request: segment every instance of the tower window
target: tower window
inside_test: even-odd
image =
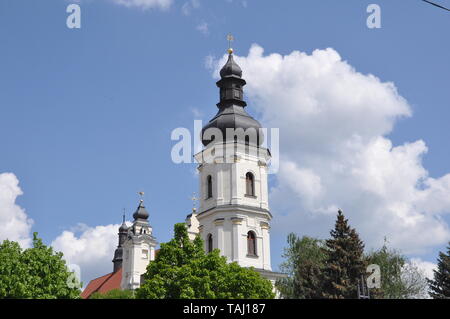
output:
[[[246,195],[253,196],[255,196],[254,188],[254,176],[252,173],[248,172],[246,175]]]
[[[212,234],[208,234],[207,239],[207,251],[208,253],[212,252],[213,248],[213,239]]]
[[[208,199],[212,197],[212,177],[213,176],[209,175],[207,177],[207,195],[206,199]]]
[[[256,237],[254,232],[253,231],[249,231],[247,235],[247,246],[248,252],[246,253],[250,256],[257,256],[256,243]]]

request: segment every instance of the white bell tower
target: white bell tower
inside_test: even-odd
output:
[[[244,267],[253,267],[265,277],[273,281],[277,274],[271,271],[270,240],[270,223],[272,216],[269,210],[268,197],[268,163],[271,156],[269,150],[261,146],[264,138],[261,132],[261,125],[244,110],[246,103],[243,98],[243,86],[247,83],[242,77],[242,71],[233,58],[233,51],[230,47],[228,60],[220,72],[221,79],[216,83],[220,90],[220,101],[217,105],[219,111],[209,123],[202,129],[202,141],[205,149],[194,156],[198,164],[200,204],[194,223],[191,216],[188,225],[196,227],[205,244],[206,252],[218,248],[223,256],[230,262],[235,262]]]
[[[205,250],[209,251],[216,248],[220,249],[222,255],[226,256],[228,261],[235,262],[244,267],[253,267],[257,269],[271,271],[270,242],[270,221],[272,217],[269,211],[268,198],[267,164],[270,158],[269,150],[261,148],[257,151],[254,145],[255,154],[236,148],[235,142],[225,142],[207,146],[203,151],[195,155],[196,160],[200,164],[198,168],[200,175],[200,205],[199,212],[196,217],[198,221],[200,234],[205,243]],[[228,155],[217,155],[217,148],[225,149],[225,153],[229,151]]]
[[[155,259],[155,248],[157,243],[152,234],[152,228],[149,223],[148,220],[149,215],[143,203],[142,199],[136,211],[133,215],[134,220],[132,225],[127,230],[127,236],[123,244],[123,252],[121,289],[133,290],[140,287],[142,280],[142,276],[146,271],[147,266],[149,262]]]

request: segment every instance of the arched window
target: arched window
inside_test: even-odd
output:
[[[209,175],[207,177],[207,199],[212,197],[212,177],[213,176]]]
[[[256,243],[256,237],[254,232],[253,231],[249,231],[247,235],[247,243],[248,253],[246,253],[250,256],[257,256]]]
[[[253,196],[255,196],[254,187],[254,175],[251,173],[249,171],[246,175],[246,195]]]
[[[208,234],[207,239],[207,251],[208,253],[212,252],[213,248],[213,239],[212,234]]]

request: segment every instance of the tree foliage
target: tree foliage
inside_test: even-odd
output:
[[[41,239],[37,237],[37,233],[33,233],[33,247],[23,250],[17,242],[5,240],[0,244],[0,298],[19,298],[23,299],[28,298],[50,299],[63,298],[79,298],[80,292],[79,285],[73,273],[69,272],[65,262],[62,258],[62,253],[55,253],[52,248],[43,244]]]
[[[350,227],[342,212],[339,209],[334,229],[330,232],[331,238],[326,241],[327,253],[327,257],[325,262],[323,286],[323,297],[328,299],[357,298],[357,293],[358,281],[365,272],[366,268],[366,262],[363,257],[364,245],[360,239],[356,231]]]
[[[381,249],[372,252],[367,255],[368,264],[375,264],[380,267],[381,281],[381,287],[378,289],[372,289],[371,294],[372,298],[397,299],[426,298],[427,296],[426,287],[426,280],[424,274],[411,262],[403,255],[399,251],[392,249],[388,249],[386,242]]]
[[[350,227],[342,212],[339,210],[334,229],[330,232],[331,238],[325,241],[305,236],[301,239],[292,233],[288,235],[288,246],[284,251],[283,256],[286,260],[280,265],[280,269],[289,276],[277,281],[277,288],[283,298],[315,299],[320,298],[357,298],[357,288],[363,274],[366,281],[371,274],[366,273],[367,265],[374,264],[380,266],[381,288],[370,288],[370,298],[402,299],[421,298],[429,298],[426,278],[420,269],[397,250],[389,249],[386,243],[379,249],[364,255],[364,246],[355,229]],[[430,281],[430,289],[436,288],[436,298],[448,297],[450,265],[448,251],[446,256],[440,252],[439,265],[434,281]]]
[[[162,244],[160,249],[154,261],[150,262],[144,277],[144,283],[136,292],[136,298],[143,298],[181,299],[190,298],[194,299],[211,298],[275,298],[272,289],[272,284],[258,273],[252,269],[240,267],[237,263],[227,263],[225,257],[221,256],[217,248],[207,255],[204,251],[202,240],[198,235],[194,241],[189,240],[185,224],[181,223],[174,226],[175,236],[170,242]]]
[[[326,256],[324,241],[306,236],[299,238],[293,232],[287,236],[288,247],[284,249],[283,257],[287,260],[280,265],[280,270],[289,276],[278,280],[276,285],[282,297],[288,299],[314,299],[322,297],[322,273]]]
[[[429,288],[429,292],[432,298],[439,299],[450,298],[450,241],[447,249],[447,253],[439,252],[438,262],[437,269],[433,271],[434,273],[434,277],[432,280],[428,280]]]

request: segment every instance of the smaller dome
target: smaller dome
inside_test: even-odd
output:
[[[128,228],[128,227],[125,222],[123,222],[119,229],[119,232],[127,232]]]
[[[240,78],[242,75],[242,71],[238,64],[234,61],[233,56],[234,55],[230,54],[229,53],[228,60],[225,65],[224,65],[220,71],[220,76],[223,78],[232,76],[236,76]]]
[[[144,219],[144,220],[148,219],[149,215],[149,214],[145,208],[144,204],[143,206],[143,202],[142,199],[137,209],[133,215],[133,217],[135,220],[140,219]]]

